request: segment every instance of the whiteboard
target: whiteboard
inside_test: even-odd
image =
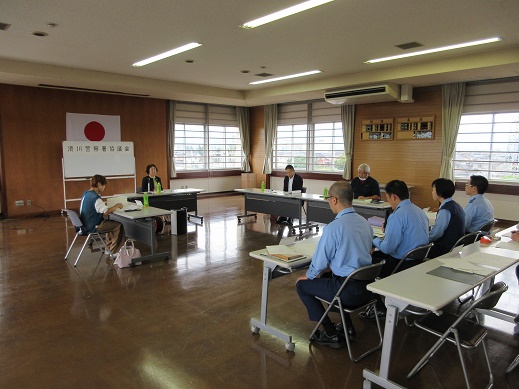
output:
[[[135,160],[133,148],[133,142],[91,142],[63,141],[63,164],[64,178],[80,178],[85,177],[89,178],[96,174],[107,176],[130,175],[135,175]],[[95,145],[96,151],[93,150]]]

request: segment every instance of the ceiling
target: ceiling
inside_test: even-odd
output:
[[[1,0],[0,5],[0,22],[12,25],[0,34],[0,83],[36,86],[48,85],[142,95],[158,98],[250,106],[318,98],[329,88],[388,82],[418,86],[436,85],[444,83],[519,76],[519,0],[438,0],[432,1],[388,0],[338,0],[276,22],[248,30],[238,27],[243,23],[297,3],[302,0],[112,0],[108,1],[82,0]],[[487,38],[500,36],[503,41],[481,46],[374,64],[365,64],[369,59]],[[193,41],[204,43],[201,47],[140,68],[130,66],[135,62]],[[323,73],[302,78],[260,85],[248,85],[263,78],[255,74],[269,73],[276,77],[315,69]],[[421,43],[423,47],[403,51],[395,46],[414,41]],[[32,35],[35,31],[47,33],[46,38]]]

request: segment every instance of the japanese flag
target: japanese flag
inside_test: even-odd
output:
[[[66,141],[121,141],[120,124],[120,116],[103,115],[66,113]]]

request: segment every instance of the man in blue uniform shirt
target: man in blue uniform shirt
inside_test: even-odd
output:
[[[494,219],[494,209],[490,201],[483,196],[488,188],[488,181],[484,176],[476,175],[472,175],[467,183],[465,187],[465,193],[470,196],[469,202],[465,208],[465,231],[468,233],[477,231],[480,227]]]
[[[410,202],[409,197],[409,191],[405,182],[398,180],[392,180],[385,186],[386,199],[392,207],[393,211],[387,220],[384,239],[374,238],[373,245],[379,250],[372,252],[372,259],[373,263],[377,263],[383,260],[387,261],[382,268],[380,278],[389,277],[406,253],[419,246],[425,245],[429,243],[429,221],[423,210]],[[359,318],[370,320],[374,319],[374,310],[367,310],[359,314]],[[398,270],[403,271],[417,264],[417,260],[410,259],[401,265]],[[385,317],[385,306],[380,299],[377,308],[380,317]]]
[[[373,235],[373,231],[369,223],[352,208],[353,193],[350,183],[342,180],[331,185],[327,198],[330,208],[336,215],[335,219],[324,228],[322,236],[313,255],[311,264],[305,275],[298,278],[296,285],[297,292],[307,309],[310,320],[318,322],[324,314],[325,310],[321,302],[316,300],[315,295],[330,301],[334,297],[348,275],[356,269],[371,264],[371,243]],[[366,282],[357,281],[349,282],[342,292],[341,298],[345,305],[360,305],[372,299],[372,293],[366,289]],[[330,318],[326,317],[322,323],[323,329],[317,332],[313,339],[316,343],[336,348],[343,346],[344,342]],[[350,318],[346,315],[348,335],[353,338],[354,332]],[[331,277],[320,276],[328,267],[331,271]]]

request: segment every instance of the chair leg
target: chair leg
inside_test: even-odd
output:
[[[309,338],[309,340],[312,340],[313,337],[317,331],[319,327],[322,323],[325,317],[327,317],[328,313],[330,312],[333,306],[334,300],[332,300],[331,303],[328,304],[328,307],[323,315],[313,330]]]
[[[383,338],[380,324],[376,307],[376,303],[374,304],[375,316],[376,321],[379,335],[379,343],[374,347],[368,350],[362,354],[357,358],[353,357],[350,341],[347,332],[347,324],[342,307],[339,301],[340,311],[342,323],[345,330],[345,338],[347,346],[350,359],[355,363],[359,362],[368,356],[379,350],[382,346],[383,342]]]
[[[487,366],[489,373],[489,384],[488,382],[487,388],[491,388],[493,385],[493,376],[487,350],[485,342],[485,339],[482,339],[481,343],[482,343],[484,353]]]
[[[515,359],[507,369],[505,372],[505,374],[507,374],[509,373],[519,365],[519,354],[518,354]]]
[[[85,241],[77,258],[74,264],[74,266],[75,268],[83,252],[91,237],[90,234]]]
[[[72,248],[78,236],[77,232],[66,254],[64,259],[67,260],[68,256],[69,255]]]
[[[407,376],[407,380],[413,377],[419,370],[427,364],[430,359],[446,340],[446,336],[444,335],[437,341],[415,366]]]
[[[459,336],[457,329],[453,328],[452,331],[454,335],[456,340],[456,344],[458,351],[459,356],[462,367],[463,372],[466,384],[468,389],[470,389],[470,384],[463,356]]]

